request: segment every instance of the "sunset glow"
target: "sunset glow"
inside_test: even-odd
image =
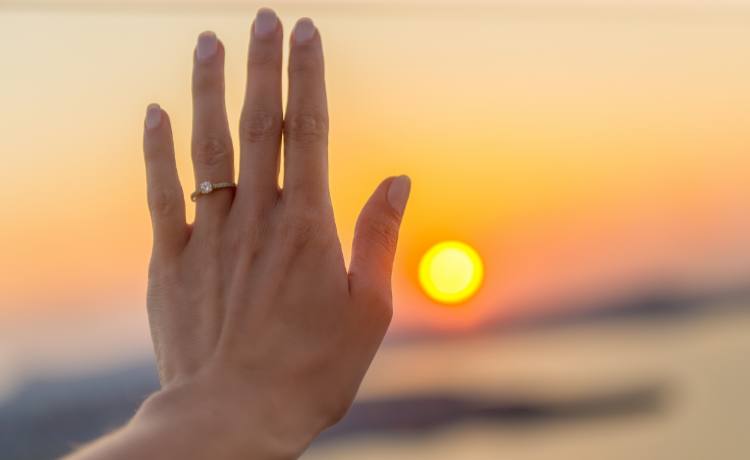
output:
[[[406,173],[413,179],[412,195],[404,217],[393,274],[394,333],[474,327],[494,318],[528,315],[598,293],[619,292],[661,282],[691,285],[746,278],[750,270],[750,196],[748,141],[750,94],[750,30],[745,16],[720,9],[680,9],[665,15],[652,8],[515,7],[413,6],[397,10],[369,3],[338,10],[305,1],[277,6],[287,34],[298,17],[311,16],[319,27],[325,44],[327,88],[331,118],[329,155],[331,196],[344,258],[348,261],[357,215],[382,178]],[[67,356],[83,356],[84,341],[65,340],[46,348],[27,331],[45,321],[57,328],[69,324],[69,337],[79,337],[85,318],[103,318],[84,330],[103,334],[149,349],[144,302],[151,232],[146,201],[141,137],[145,107],[157,101],[170,115],[189,221],[195,212],[187,196],[195,187],[191,161],[191,68],[196,37],[204,30],[214,30],[226,48],[226,102],[235,149],[239,153],[237,126],[243,102],[250,24],[259,4],[239,2],[232,9],[199,0],[190,8],[5,9],[0,41],[7,62],[0,94],[6,109],[0,113],[7,162],[0,176],[8,194],[1,217],[0,336],[10,343],[0,347],[25,360],[57,363],[62,346],[70,347]],[[434,243],[449,239],[471,242],[485,265],[483,285],[456,308],[438,308],[419,278],[420,261]],[[114,314],[132,319],[108,326]]]

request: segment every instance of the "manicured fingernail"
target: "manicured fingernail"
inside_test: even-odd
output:
[[[254,33],[257,38],[265,38],[271,36],[276,30],[278,26],[278,19],[274,11],[268,8],[261,8],[257,13],[254,25]]]
[[[397,177],[391,181],[387,194],[387,199],[392,208],[400,214],[404,212],[410,191],[411,182],[408,176],[403,175],[398,177]]]
[[[146,119],[145,124],[147,129],[153,129],[159,126],[161,122],[162,116],[162,110],[158,104],[153,103],[148,106],[146,115]]]
[[[308,18],[302,18],[297,22],[293,31],[293,39],[295,43],[300,44],[304,43],[312,39],[316,31],[316,28],[312,20]]]
[[[218,41],[214,32],[207,31],[200,34],[196,49],[196,57],[198,61],[203,62],[207,61],[216,54],[218,47]]]

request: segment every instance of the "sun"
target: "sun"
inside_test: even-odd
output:
[[[482,282],[484,274],[484,269],[482,261],[477,251],[467,244],[457,241],[444,241],[433,246],[424,254],[419,265],[419,281],[426,294],[435,301],[446,304],[457,304],[466,300],[476,293]]]

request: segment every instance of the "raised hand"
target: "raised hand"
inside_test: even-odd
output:
[[[169,116],[157,104],[148,107],[145,124],[144,147],[154,244],[149,270],[148,311],[163,390],[150,398],[132,423],[151,418],[183,419],[207,429],[221,430],[230,438],[226,454],[295,457],[320,431],[338,421],[346,412],[390,322],[392,311],[390,279],[399,226],[411,186],[407,176],[386,179],[378,186],[363,209],[357,223],[350,267],[347,272],[336,230],[329,192],[327,153],[328,121],[321,36],[310,19],[299,20],[290,37],[288,106],[282,111],[282,25],[273,11],[262,8],[254,21],[249,52],[247,88],[240,124],[240,168],[237,187],[228,186],[210,191],[208,184],[234,183],[233,151],[224,98],[224,47],[212,32],[201,33],[194,55],[192,156],[197,190],[195,223],[187,225],[184,196],[177,173]],[[283,188],[277,186],[282,138],[284,155]],[[214,450],[201,458],[224,458]],[[180,455],[199,455],[199,447]]]

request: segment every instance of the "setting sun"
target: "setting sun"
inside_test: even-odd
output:
[[[473,248],[464,243],[456,241],[445,241],[435,245],[427,251],[421,260],[419,267],[419,279],[422,287],[429,297],[439,302],[447,304],[456,304],[466,300],[474,294],[481,284],[483,277],[483,264],[479,255]]]

